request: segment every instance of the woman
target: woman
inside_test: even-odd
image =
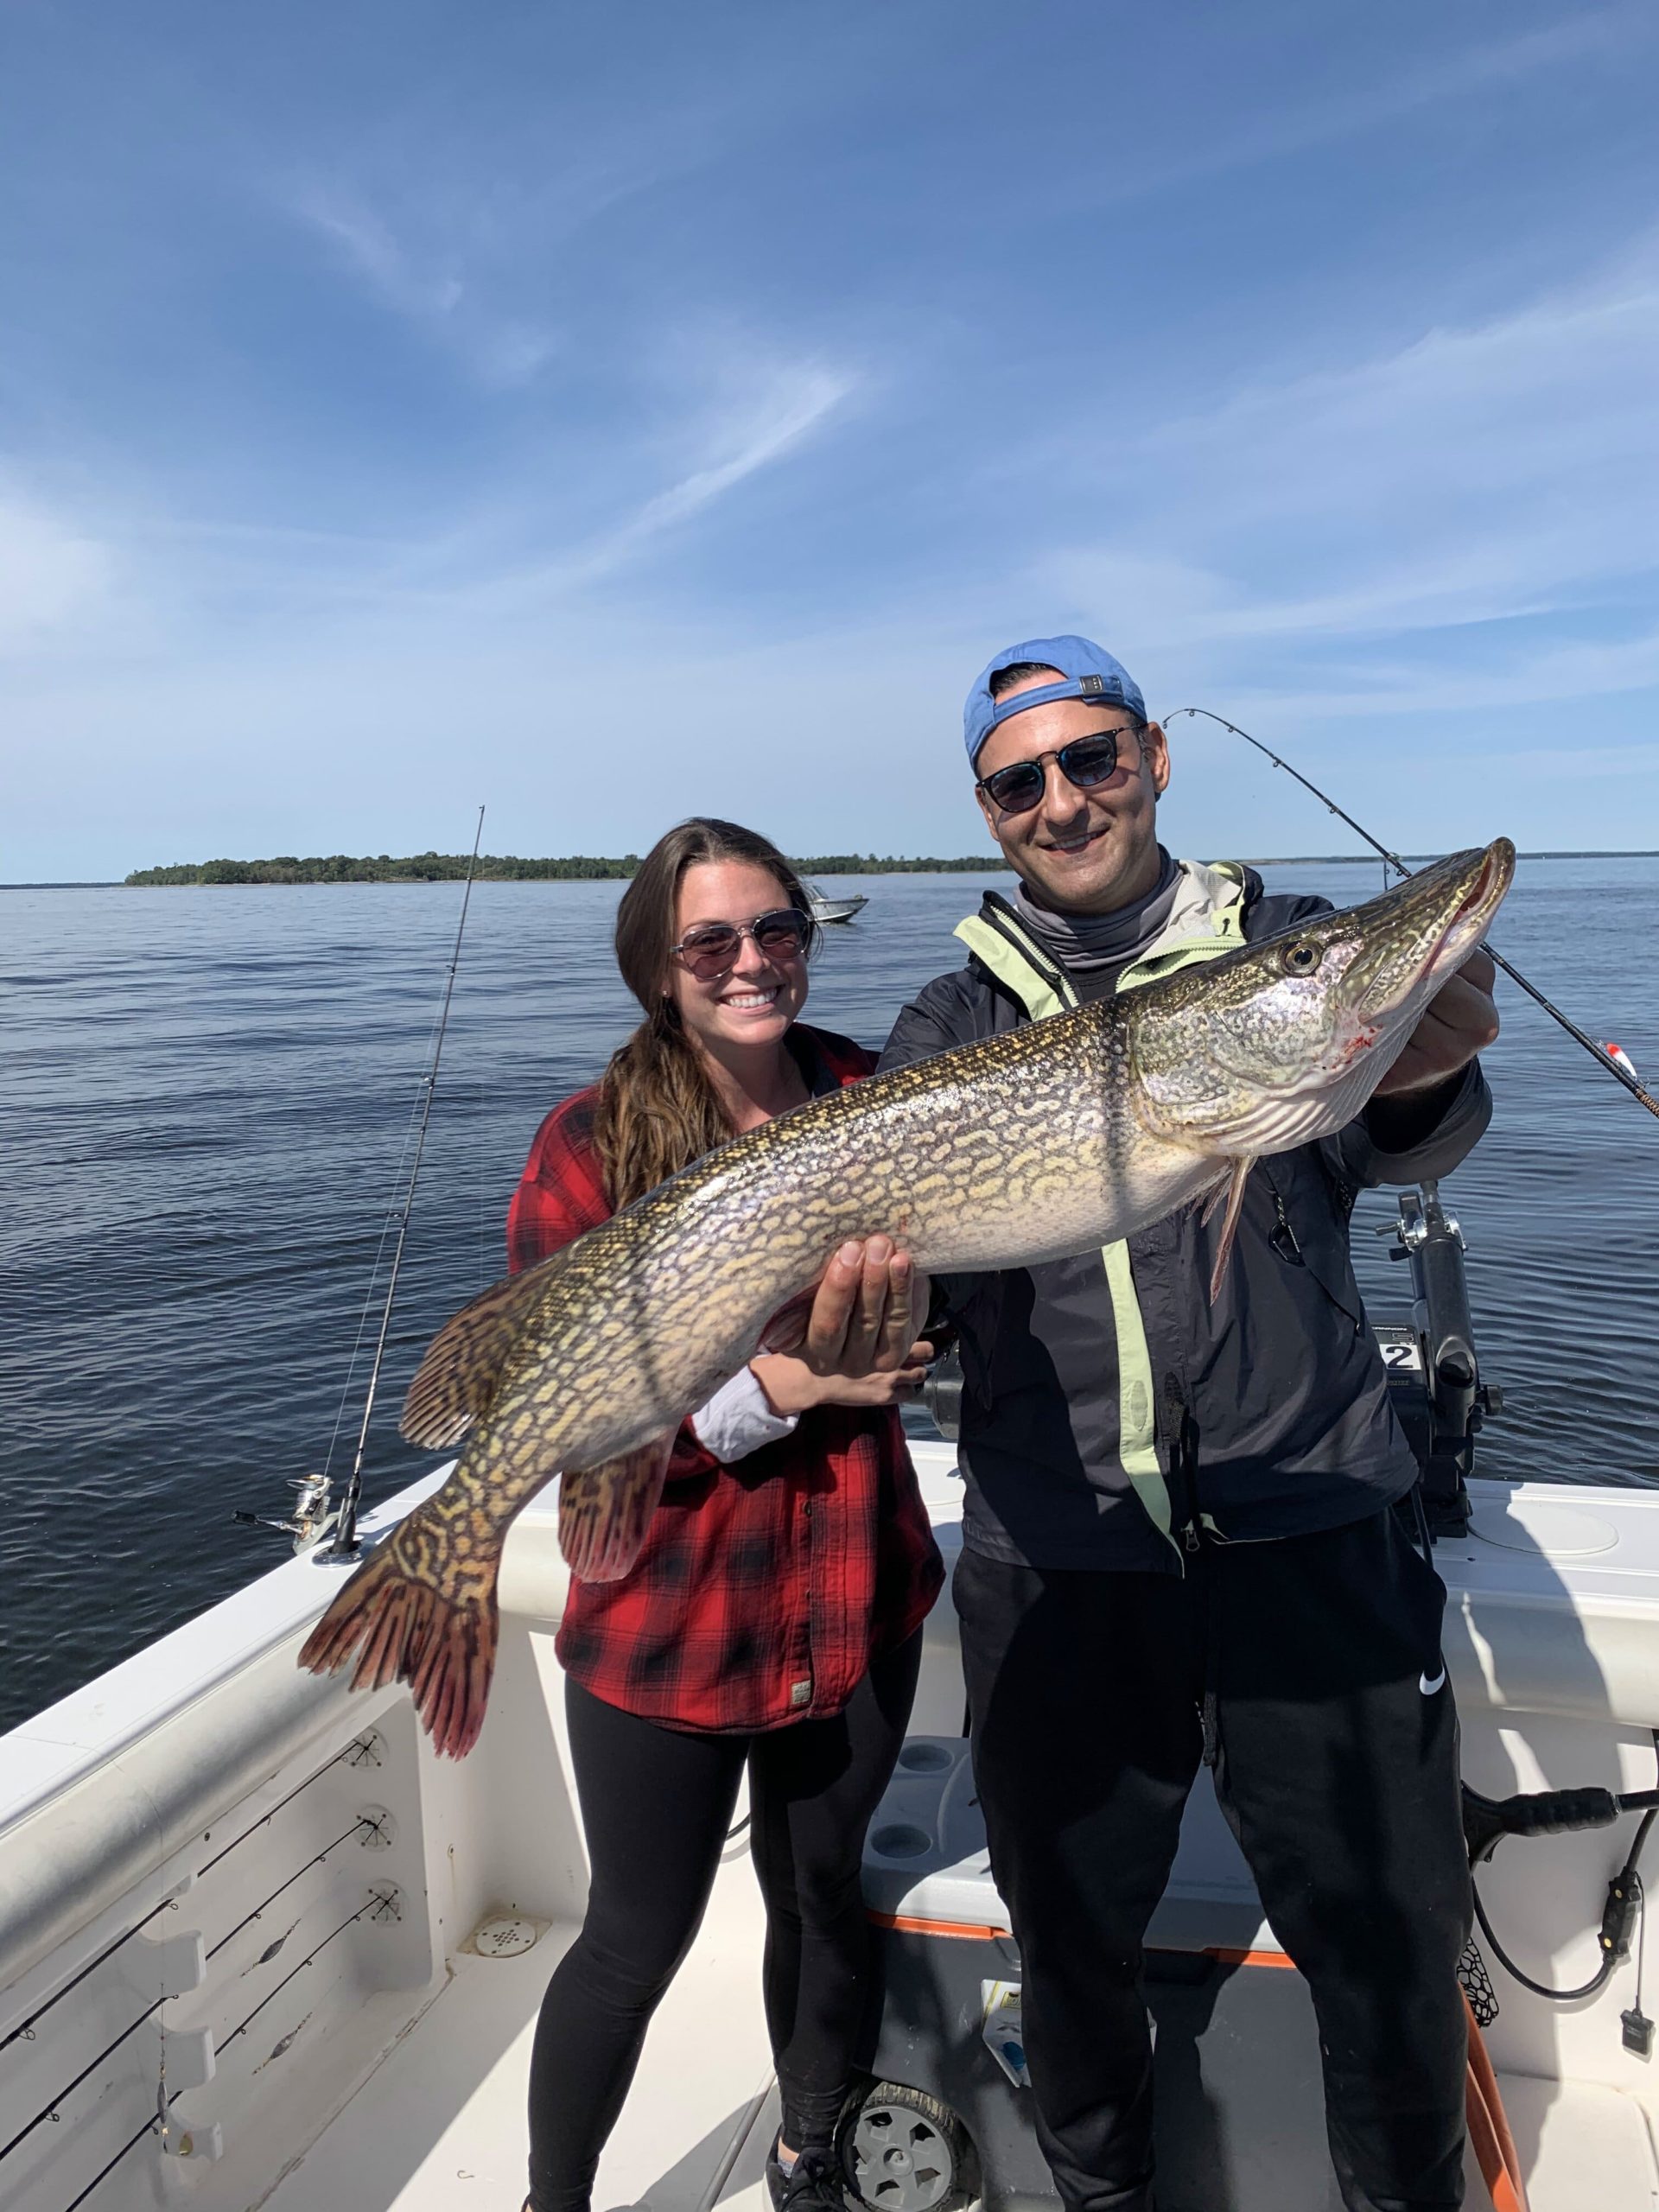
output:
[[[681,1427],[663,1499],[636,1567],[615,1584],[574,1583],[556,1646],[565,1670],[571,1751],[592,1868],[587,1918],[544,1999],[531,2067],[531,2212],[586,2212],[596,2164],[632,2078],[650,2017],[696,1934],[747,1767],[753,1852],[768,1916],[764,1993],[784,2112],[766,2171],[775,2204],[799,2212],[842,2207],[831,2147],[870,1985],[872,1948],[859,1883],[863,1836],[903,1741],[919,1663],[921,1627],[944,1574],[904,1444],[896,1406],[921,1380],[912,1313],[924,1290],[885,1238],[832,1260],[800,1352],[761,1355]],[[509,1216],[509,1258],[515,1271],[535,1263],[732,1135],[871,1072],[874,1058],[847,1039],[798,1024],[814,931],[800,881],[767,840],[721,820],[691,819],[660,839],[623,895],[616,925],[616,957],[646,1016],[594,1087],[557,1107],[539,1129]]]

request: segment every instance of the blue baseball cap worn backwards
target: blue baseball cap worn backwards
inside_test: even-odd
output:
[[[1064,635],[1013,645],[995,657],[978,677],[968,696],[964,710],[964,739],[970,764],[976,763],[979,750],[992,730],[1017,713],[1057,700],[1080,698],[1093,703],[1121,705],[1143,723],[1147,719],[1143,695],[1121,664],[1101,646],[1080,636]],[[990,680],[996,673],[1015,664],[1028,662],[1051,666],[1060,671],[1062,681],[1033,688],[998,701],[991,696]]]

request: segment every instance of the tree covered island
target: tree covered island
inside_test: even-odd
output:
[[[247,861],[221,859],[134,870],[123,880],[127,887],[456,881],[467,877],[471,856],[427,852],[411,856],[282,856]],[[626,880],[637,873],[640,856],[631,854],[618,857],[571,856],[544,858],[479,855],[476,880]],[[834,855],[798,858],[792,863],[804,877],[925,873],[979,873],[1005,867],[995,851],[982,856],[942,858]]]

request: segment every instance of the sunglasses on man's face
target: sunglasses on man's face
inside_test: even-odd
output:
[[[976,781],[976,789],[986,794],[1002,813],[1018,815],[1032,810],[1042,800],[1046,785],[1046,765],[1053,760],[1069,782],[1079,789],[1091,789],[1109,780],[1118,766],[1120,740],[1135,735],[1135,726],[1128,726],[1076,739],[1058,750],[1013,764]]]
[[[671,950],[698,981],[715,981],[735,966],[744,937],[752,937],[759,950],[768,958],[784,962],[799,957],[808,940],[811,927],[810,918],[798,909],[785,906],[768,912],[743,925],[714,921],[696,925]]]

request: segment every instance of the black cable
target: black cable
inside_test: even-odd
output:
[[[1611,1954],[1605,1956],[1593,1979],[1577,1989],[1562,1991],[1542,1984],[1531,1978],[1510,1958],[1491,1927],[1478,1888],[1471,1875],[1471,1891],[1476,1917],[1492,1954],[1513,1980],[1528,1991],[1555,2004],[1578,2002],[1599,1993],[1611,1977],[1615,1961]]]
[[[1471,1893],[1476,1917],[1495,1958],[1522,1987],[1554,2004],[1579,2003],[1600,1993],[1621,1961],[1621,1948],[1609,1925],[1621,1920],[1627,1924],[1644,1905],[1644,1891],[1637,1866],[1656,1819],[1659,1817],[1659,1791],[1622,1794],[1617,1800],[1623,1811],[1646,1806],[1623,1865],[1610,1883],[1601,1930],[1604,1955],[1595,1977],[1578,1988],[1562,1991],[1543,1984],[1529,1976],[1507,1954],[1492,1928],[1471,1868]],[[1652,1732],[1656,1757],[1659,1759],[1659,1729]],[[1628,1937],[1624,1947],[1624,1955],[1628,1955]]]

